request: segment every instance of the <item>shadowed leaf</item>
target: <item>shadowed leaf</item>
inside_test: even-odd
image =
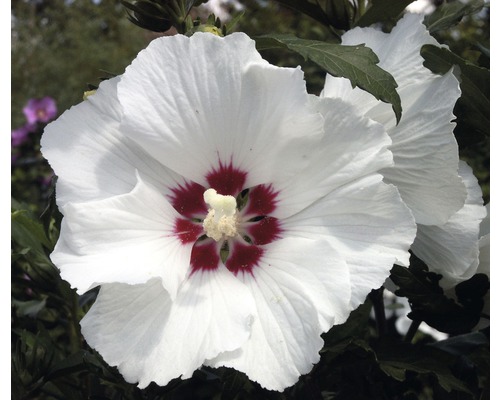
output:
[[[397,19],[407,6],[415,0],[373,0],[370,7],[368,9],[358,20],[355,25],[362,27],[367,27],[378,22],[384,22]]]
[[[425,17],[424,22],[431,34],[438,31],[447,29],[459,23],[464,16],[476,13],[483,8],[485,4],[483,0],[472,0],[466,3],[463,3],[459,1],[450,2],[441,4],[433,13]]]
[[[431,45],[424,45],[421,50],[421,55],[425,59],[424,66],[436,73],[443,74],[447,72],[454,66],[460,67],[458,71],[462,95],[458,101],[455,109],[455,113],[465,129],[465,127],[472,132],[477,132],[489,137],[490,109],[489,93],[490,91],[490,72],[488,69],[476,66],[453,53],[447,49],[438,47]]]

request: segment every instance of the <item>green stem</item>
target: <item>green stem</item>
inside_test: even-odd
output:
[[[70,324],[69,328],[70,344],[71,354],[77,353],[80,348],[79,326],[78,315],[79,306],[78,303],[78,295],[75,293],[73,293],[71,308],[70,313]]]
[[[372,302],[376,320],[377,324],[377,329],[379,337],[385,335],[386,331],[386,323],[385,308],[383,298],[384,287],[372,291],[369,295],[370,299]]]
[[[418,320],[413,320],[404,338],[404,342],[406,342],[410,343],[414,337],[422,321]]]

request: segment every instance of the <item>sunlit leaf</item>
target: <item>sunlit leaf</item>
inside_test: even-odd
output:
[[[370,93],[381,101],[391,104],[398,122],[400,120],[402,111],[400,98],[396,90],[397,84],[392,75],[378,66],[379,59],[374,52],[363,44],[348,46],[313,40],[304,40],[291,35],[274,34],[256,37],[257,47],[259,51],[271,49],[284,48],[296,52],[307,60],[309,59],[330,74],[337,77],[343,77],[349,79],[353,87],[358,87]]]

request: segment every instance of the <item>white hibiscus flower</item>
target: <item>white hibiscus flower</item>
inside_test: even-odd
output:
[[[394,156],[394,166],[380,170],[384,176],[384,180],[397,186],[403,199],[412,211],[418,224],[427,225],[442,225],[465,204],[466,190],[458,174],[458,147],[453,134],[454,122],[453,108],[460,95],[459,83],[451,71],[443,76],[436,75],[423,66],[423,59],[420,55],[421,47],[426,44],[439,45],[437,41],[429,34],[422,22],[424,16],[415,14],[406,14],[388,35],[374,28],[356,28],[343,35],[342,44],[353,45],[364,43],[374,51],[380,60],[379,66],[392,74],[397,83],[403,111],[401,121],[397,124],[390,105],[376,100],[373,96],[358,88],[353,88],[348,80],[328,75],[322,95],[326,97],[340,98],[352,104],[366,116],[384,125],[392,140],[390,148]]]
[[[473,192],[478,193],[477,181],[467,165],[469,187],[472,186],[473,190],[469,190],[468,204],[451,218],[449,222],[443,226],[434,228],[430,233],[436,242],[442,240],[446,244],[464,243],[464,249],[457,251],[453,258],[449,256],[449,250],[435,243],[430,246],[431,250],[427,254],[442,258],[445,264],[455,260],[455,265],[469,261],[469,265],[465,272],[452,274],[448,273],[439,282],[444,289],[444,294],[456,300],[455,286],[471,278],[476,274],[483,274],[490,278],[490,203],[482,207],[482,198],[476,200],[476,204],[473,203]],[[490,291],[488,290],[483,299],[484,303],[482,311],[483,315],[480,319],[474,330],[482,329],[489,326],[490,306]],[[473,245],[468,241],[464,241],[464,236],[474,235]],[[484,213],[486,216],[479,225],[477,222],[478,218],[484,217]],[[464,258],[459,259],[460,255]]]
[[[397,186],[403,199],[413,212],[418,228],[416,239],[410,250],[427,264],[429,270],[443,275],[440,285],[445,289],[453,288],[458,283],[471,277],[477,268],[479,252],[479,225],[486,212],[483,206],[481,190],[470,168],[464,163],[459,161],[457,144],[453,134],[453,108],[460,94],[458,81],[451,71],[443,76],[436,75],[423,66],[423,59],[420,55],[420,48],[426,44],[438,45],[437,41],[430,36],[422,22],[424,16],[406,13],[389,35],[372,28],[357,28],[346,33],[341,40],[345,44],[366,43],[380,58],[380,66],[392,74],[397,82],[403,110],[401,121],[397,125],[390,105],[378,101],[372,96],[358,88],[352,89],[350,83],[344,79],[327,76],[323,96],[330,97],[340,97],[352,104],[366,116],[384,125],[392,140],[390,148],[394,156],[394,166],[380,171],[384,176],[384,180]],[[394,284],[389,279],[384,285],[391,290],[395,290]]]
[[[110,365],[117,366],[128,382],[137,382],[142,389],[153,381],[163,386],[176,377],[188,378],[201,365],[234,367],[269,389],[280,390],[293,384],[318,361],[323,342],[319,334],[346,320],[352,309],[361,303],[372,288],[381,286],[395,262],[408,265],[408,249],[416,233],[415,222],[394,186],[385,184],[377,171],[391,166],[390,140],[381,125],[358,115],[350,105],[334,99],[314,99],[307,94],[301,69],[277,68],[263,60],[246,34],[234,34],[224,38],[198,33],[189,38],[180,36],[158,38],[142,51],[122,76],[103,82],[96,93],[48,126],[42,139],[43,152],[58,176],[57,201],[64,216],[59,241],[51,257],[65,279],[81,293],[100,285],[98,299],[81,323],[84,337]]]
[[[465,182],[468,194],[465,205],[448,220],[445,224],[432,226],[418,225],[417,234],[415,241],[412,246],[412,250],[416,256],[426,263],[430,270],[443,276],[439,283],[444,290],[454,288],[457,284],[470,278],[475,274],[479,264],[479,255],[480,225],[482,220],[486,217],[487,211],[483,204],[482,191],[471,169],[465,162],[460,161],[459,173]]]
[[[479,251],[479,261],[475,274],[486,274],[490,280],[490,203],[486,204],[487,216],[481,223],[480,228]],[[475,329],[482,329],[490,325],[490,293],[489,289],[484,298],[483,313],[485,317],[481,319]]]

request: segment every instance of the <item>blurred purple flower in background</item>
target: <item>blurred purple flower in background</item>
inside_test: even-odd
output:
[[[23,112],[26,117],[28,124],[33,124],[39,122],[46,123],[55,118],[57,114],[57,108],[55,100],[48,96],[46,96],[40,99],[33,98],[29,100],[23,109]]]
[[[19,128],[15,129],[11,131],[11,146],[13,147],[17,147],[21,145],[25,142],[27,141],[29,133],[33,130],[33,125],[27,124]]]

